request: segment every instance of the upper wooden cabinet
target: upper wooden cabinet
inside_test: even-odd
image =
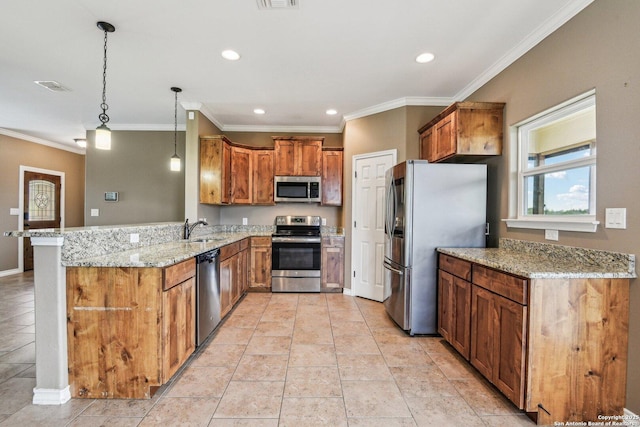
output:
[[[419,130],[420,138],[420,158],[430,162],[451,161],[459,160],[463,156],[480,156],[501,155],[502,151],[503,129],[503,115],[504,103],[464,102],[459,102],[451,105]]]
[[[321,176],[322,168],[322,149],[323,137],[273,137],[275,149],[275,176]]]
[[[252,204],[270,205],[275,204],[274,199],[274,150],[270,149],[253,150],[253,181],[252,185],[253,197]]]
[[[322,205],[338,206],[342,206],[343,165],[343,151],[335,149],[323,149],[322,154]]]
[[[200,141],[200,203],[213,204],[229,204],[231,199],[231,150],[230,141],[224,136],[203,137]]]
[[[273,137],[275,147],[250,146],[232,143],[224,135],[200,137],[200,203],[218,205],[235,204],[274,205],[274,176],[322,176],[322,204],[330,206],[342,206],[343,158],[342,147],[322,149],[323,137]]]
[[[253,159],[252,150],[233,146],[231,149],[231,203],[236,204],[252,204],[252,157]]]

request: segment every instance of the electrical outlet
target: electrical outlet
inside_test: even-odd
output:
[[[99,215],[99,209],[91,209],[90,211],[90,215],[93,217],[98,217]]]
[[[545,239],[547,240],[558,241],[559,239],[559,231],[557,230],[545,230]]]
[[[248,218],[244,217],[242,219],[242,225],[248,225]]]
[[[130,236],[130,243],[138,243],[139,241],[139,234],[137,233],[131,233]]]
[[[327,224],[326,218],[322,218],[321,220],[322,226],[326,226]]]

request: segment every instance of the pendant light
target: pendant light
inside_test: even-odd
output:
[[[171,158],[170,163],[170,170],[178,172],[181,170],[181,162],[180,158],[177,154],[177,99],[178,93],[182,91],[181,88],[175,87],[171,87],[171,91],[175,92],[174,116],[174,154]]]
[[[103,72],[103,81],[102,102],[100,106],[102,110],[98,117],[102,124],[96,128],[95,141],[97,149],[107,150],[111,150],[111,130],[105,125],[109,121],[109,117],[106,112],[108,108],[106,101],[106,82],[107,60],[107,34],[115,31],[115,27],[111,24],[106,22],[101,21],[97,23],[97,27],[104,32],[104,49]]]

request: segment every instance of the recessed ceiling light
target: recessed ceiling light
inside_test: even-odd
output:
[[[260,108],[257,108],[253,110],[254,113],[260,115],[261,115],[265,114],[265,110]]]
[[[427,53],[423,53],[417,56],[415,60],[419,63],[426,63],[430,62],[435,58],[434,54],[426,52]]]
[[[335,115],[337,114],[337,110],[333,109],[328,109],[327,111],[326,109],[326,114],[329,115]]]
[[[228,60],[233,61],[237,60],[240,58],[240,54],[235,51],[231,50],[225,50],[221,52],[222,57]]]

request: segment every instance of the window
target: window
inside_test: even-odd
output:
[[[517,193],[517,220],[507,220],[508,227],[533,228],[578,231],[594,231],[598,223],[595,219],[596,179],[596,119],[595,92],[591,91],[544,112],[517,125],[516,129],[518,144]]]

